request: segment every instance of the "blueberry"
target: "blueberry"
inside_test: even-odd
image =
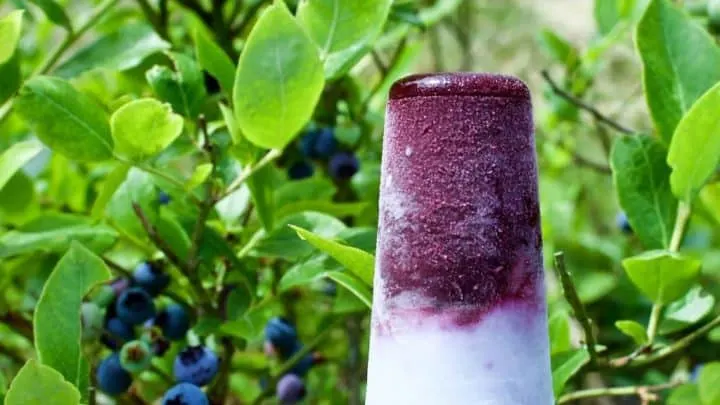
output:
[[[109,395],[118,395],[126,391],[130,386],[132,382],[132,376],[122,367],[118,353],[114,353],[101,361],[96,370],[96,375],[97,385],[99,389]]]
[[[181,305],[175,304],[171,304],[157,314],[154,320],[154,324],[161,329],[164,336],[170,340],[180,340],[184,338],[190,326],[190,319],[186,311]]]
[[[185,383],[180,383],[169,389],[165,394],[162,401],[162,405],[208,405],[209,403],[207,396],[202,390],[193,384]]]
[[[339,152],[331,157],[328,168],[331,176],[337,180],[346,180],[351,178],[359,169],[359,162],[356,156],[349,152]]]
[[[299,344],[298,339],[297,332],[294,326],[284,319],[279,317],[274,317],[269,320],[264,329],[265,341],[270,343],[274,351],[282,358],[288,358],[296,351]]]
[[[216,354],[205,346],[190,346],[179,353],[174,361],[173,370],[176,381],[192,383],[198,386],[203,386],[209,383],[217,373],[219,368],[219,360]]]
[[[105,308],[109,306],[113,303],[117,296],[114,288],[110,285],[103,285],[98,288],[96,292],[93,296],[92,301],[101,307]]]
[[[106,336],[103,336],[103,341],[110,349],[115,350],[119,349],[124,343],[135,339],[135,333],[132,325],[127,324],[120,319],[115,317],[107,319],[105,324]]]
[[[96,339],[102,335],[104,319],[104,315],[101,307],[93,302],[83,302],[81,306],[81,314],[82,336],[83,340],[92,340]]]
[[[298,180],[310,177],[314,174],[314,168],[311,162],[305,161],[301,161],[295,163],[288,168],[288,177],[292,180]]]
[[[286,374],[277,382],[276,389],[276,394],[280,404],[287,405],[296,404],[304,398],[306,394],[306,388],[304,383],[301,378],[293,374]]]
[[[334,135],[334,131],[330,128],[322,128],[318,133],[314,146],[314,152],[316,157],[323,158],[328,158],[333,155],[336,151],[337,147],[337,142]]]
[[[152,349],[147,342],[140,340],[134,340],[124,344],[120,352],[120,361],[123,368],[127,371],[133,374],[139,373],[146,370],[150,367],[153,354]]]
[[[633,230],[631,226],[625,213],[623,212],[619,212],[616,218],[616,223],[618,228],[623,232],[627,234],[629,234],[633,233]]]
[[[123,292],[118,299],[115,306],[118,317],[123,321],[129,324],[136,325],[141,324],[154,316],[155,312],[155,307],[151,296],[143,288],[133,287]]]
[[[166,205],[170,203],[171,199],[170,195],[163,191],[160,191],[158,194],[158,203],[161,205]]]
[[[141,287],[151,295],[156,296],[166,288],[170,283],[170,276],[157,265],[146,262],[142,262],[136,267],[133,273],[133,281],[135,285]]]
[[[300,149],[303,155],[308,158],[317,158],[315,150],[315,146],[319,136],[320,132],[316,129],[306,132],[300,140]]]

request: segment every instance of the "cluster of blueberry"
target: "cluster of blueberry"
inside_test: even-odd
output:
[[[150,368],[153,356],[163,356],[170,347],[170,342],[184,339],[190,327],[190,317],[184,307],[175,303],[171,303],[158,310],[154,300],[170,283],[170,277],[158,264],[145,262],[137,266],[130,279],[120,278],[102,287],[92,300],[83,303],[81,313],[84,340],[98,339],[113,352],[99,363],[95,372],[97,388],[107,394],[114,396],[127,392],[134,376]],[[208,401],[205,393],[199,388],[208,384],[219,370],[219,360],[216,354],[204,346],[190,346],[179,352],[173,363],[174,377],[178,384],[168,390],[163,399],[163,404],[207,405]]]
[[[353,152],[339,150],[339,146],[332,128],[324,127],[308,130],[300,140],[300,150],[302,157],[288,168],[288,177],[295,180],[311,177],[315,171],[314,167],[313,160],[327,162],[328,171],[332,178],[339,180],[346,180],[351,178],[359,169],[359,161]]]
[[[283,361],[287,360],[304,348],[298,337],[296,329],[291,323],[281,317],[276,317],[269,320],[264,331],[265,337],[264,348],[267,355],[273,357],[277,357]],[[313,354],[307,354],[287,373],[278,380],[276,387],[276,394],[280,404],[287,405],[295,404],[304,398],[306,394],[306,388],[302,379],[317,361]]]

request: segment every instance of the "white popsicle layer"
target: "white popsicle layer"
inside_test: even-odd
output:
[[[549,369],[548,336],[545,311],[527,308],[519,304],[511,303],[496,308],[474,325],[451,325],[434,315],[426,315],[409,324],[407,315],[388,317],[382,327],[374,327],[371,337],[366,405],[550,405],[554,402]]]

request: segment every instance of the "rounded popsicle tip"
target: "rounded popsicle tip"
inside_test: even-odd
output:
[[[530,92],[526,84],[521,80],[513,76],[487,73],[439,73],[435,74],[423,74],[411,75],[401,79],[394,83],[390,90],[390,99],[397,99],[427,96],[452,96],[465,95],[470,96],[503,97],[525,99],[530,99]]]

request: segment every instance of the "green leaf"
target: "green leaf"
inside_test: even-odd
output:
[[[91,209],[91,216],[95,219],[99,219],[104,215],[106,208],[112,197],[125,180],[131,167],[123,163],[119,163],[104,180],[99,193]]]
[[[561,309],[553,312],[549,319],[549,332],[551,348],[551,354],[561,353],[572,349],[570,325],[570,316],[566,309]]]
[[[680,298],[687,292],[696,280],[701,268],[701,261],[679,254],[662,251],[649,251],[637,256],[625,259],[622,263],[631,281],[649,298],[657,304],[667,304]]]
[[[58,4],[55,0],[28,0],[38,6],[44,13],[49,20],[58,25],[64,28],[69,31],[72,31],[71,23],[63,7]]]
[[[34,181],[21,170],[14,174],[0,191],[0,216],[5,222],[14,223],[22,223],[28,216],[32,214],[34,208],[35,194]]]
[[[175,68],[175,72],[164,66],[155,66],[146,73],[146,77],[153,90],[161,99],[170,103],[175,111],[191,119],[195,119],[199,114],[207,96],[202,72],[198,64],[191,58],[182,54],[168,52],[167,54],[172,60]]]
[[[17,113],[28,122],[37,137],[51,149],[62,154],[71,159],[82,161],[99,161],[111,158],[113,147],[107,113],[88,96],[76,90],[67,82],[61,79],[41,76],[30,79],[26,82],[15,102],[14,106]]]
[[[277,210],[275,214],[277,218],[282,218],[297,213],[307,211],[312,211],[319,212],[341,218],[351,216],[356,216],[362,214],[368,207],[370,203],[364,202],[342,203],[335,203],[330,201],[316,200],[307,200],[303,201],[298,201],[284,206]]]
[[[702,369],[698,378],[699,397],[704,405],[715,405],[720,404],[720,362],[711,362],[703,365]]]
[[[697,101],[682,119],[678,125],[669,148],[667,160],[673,170],[670,180],[673,191],[677,197],[689,203],[717,168],[720,161],[720,114],[717,113],[720,108],[720,82]]]
[[[346,227],[341,221],[331,216],[313,212],[306,212],[288,217],[283,220],[274,231],[268,234],[264,235],[253,251],[254,255],[260,257],[276,257],[288,259],[295,259],[311,254],[313,249],[309,244],[301,240],[293,230],[287,225],[294,225],[301,228],[308,229],[322,237],[331,238],[335,236]]]
[[[620,204],[627,216],[631,226],[646,247],[653,249],[668,248],[673,231],[677,207],[677,202],[672,193],[669,180],[671,171],[666,162],[666,151],[659,142],[649,136],[637,135],[617,138],[611,152],[611,165],[615,184]]]
[[[147,57],[157,52],[171,48],[170,44],[160,38],[150,26],[140,23],[123,26],[107,35],[101,37],[91,44],[85,47],[74,54],[54,71],[59,77],[72,78],[84,72],[95,69],[106,69],[118,71],[123,71],[136,67]]]
[[[693,22],[690,17],[668,0],[652,0],[638,26],[637,33],[637,44],[643,63],[643,80],[647,102],[656,127],[662,140],[669,144],[677,126],[683,116],[699,97],[720,80],[720,50],[706,30]]]
[[[312,245],[316,248],[326,253],[335,259],[367,285],[371,287],[373,283],[374,265],[375,259],[373,255],[359,249],[339,243],[335,241],[322,237],[299,227],[292,225],[288,225],[297,232],[298,236]]]
[[[49,367],[39,363],[35,360],[31,359],[22,367],[12,382],[5,399],[5,405],[48,405],[50,397],[53,405],[79,405],[81,400],[80,392],[71,384],[63,379],[62,375],[53,369]]]
[[[271,167],[265,167],[253,174],[246,182],[248,188],[256,211],[265,231],[273,229],[275,224],[273,212],[274,212],[274,201],[272,183],[273,185],[273,173]]]
[[[162,103],[152,98],[144,98],[127,103],[113,113],[110,122],[116,155],[134,162],[141,162],[155,156],[166,148],[181,134],[183,127],[183,118],[173,113],[170,105]]]
[[[19,53],[15,53],[9,60],[4,63],[0,63],[0,105],[4,104],[9,99],[19,90],[23,80],[20,65],[20,58]]]
[[[213,41],[212,41],[202,29],[196,29],[194,34],[195,50],[198,60],[203,69],[207,71],[218,80],[222,89],[228,94],[232,94],[235,74],[235,67],[229,56]]]
[[[111,278],[111,273],[100,258],[78,243],[73,243],[68,251],[61,259],[46,282],[35,309],[33,321],[34,328],[35,346],[40,361],[60,372],[67,381],[80,388],[82,351],[81,342],[81,328],[80,309],[83,298],[93,286]]]
[[[697,386],[693,384],[687,384],[679,387],[673,390],[669,397],[667,401],[667,405],[704,405],[701,401],[699,391]]]
[[[306,30],[315,43],[320,47],[323,55],[327,55],[348,49],[359,44],[371,44],[381,32],[389,15],[392,0],[310,0],[300,3],[297,12],[297,19]]]
[[[66,251],[73,241],[79,241],[94,251],[101,252],[111,247],[117,239],[117,233],[111,228],[104,225],[78,225],[42,231],[30,232],[16,230],[8,232],[0,236],[0,258],[36,252],[60,253]]]
[[[324,87],[324,78],[323,69],[316,46],[294,19],[283,2],[275,2],[263,12],[250,34],[239,61],[233,92],[233,103],[238,125],[248,140],[257,145],[266,148],[283,148],[288,144],[310,119]]]
[[[11,12],[1,19],[0,20],[0,38],[3,38],[0,42],[0,64],[7,62],[14,54],[20,38],[22,26],[23,10],[18,10]]]
[[[694,287],[681,299],[670,304],[664,312],[664,318],[661,323],[659,329],[659,334],[665,334],[674,333],[696,324],[705,317],[714,309],[715,299],[711,294],[704,292],[701,287]]]
[[[344,272],[336,271],[325,272],[324,276],[333,280],[351,292],[365,304],[368,308],[372,308],[372,293],[368,287],[364,282],[352,275]]]
[[[214,166],[210,163],[205,163],[197,166],[188,180],[186,186],[186,190],[192,190],[200,185],[204,183],[211,174]]]
[[[540,34],[540,43],[549,55],[556,61],[562,64],[571,71],[580,61],[580,56],[577,50],[571,43],[554,32],[548,29],[543,29]]]
[[[564,389],[566,383],[585,365],[590,361],[590,357],[588,353],[585,349],[577,349],[577,350],[565,352],[552,356],[552,367],[553,389],[555,396],[558,396]]]
[[[157,213],[157,191],[152,176],[136,168],[132,168],[128,173],[126,178],[114,194],[107,205],[106,213],[111,221],[124,232],[143,240],[147,238],[147,234],[133,209],[133,203],[138,203],[147,217],[154,223]]]
[[[704,207],[715,220],[720,225],[720,182],[715,182],[717,183],[710,184],[704,187],[701,191],[699,196],[702,203]]]
[[[632,338],[634,342],[638,345],[643,345],[648,342],[648,338],[647,333],[644,326],[635,321],[629,320],[620,320],[615,322],[615,326],[624,334]]]
[[[30,140],[28,141],[20,142],[13,145],[0,155],[0,191],[14,174],[24,166],[29,161],[39,153],[43,148],[42,144],[41,144],[35,140]]]
[[[306,261],[296,264],[288,269],[279,281],[278,286],[278,291],[284,291],[297,286],[308,284],[323,276],[326,272],[330,270],[326,264],[327,258],[323,255],[321,256],[316,256]]]
[[[603,36],[609,34],[613,29],[620,19],[619,1],[615,0],[595,0],[594,14],[595,20],[600,35]]]
[[[576,281],[576,286],[579,297],[584,304],[592,303],[602,298],[611,292],[617,286],[617,279],[615,275],[607,272],[597,271],[588,271],[577,274]]]

